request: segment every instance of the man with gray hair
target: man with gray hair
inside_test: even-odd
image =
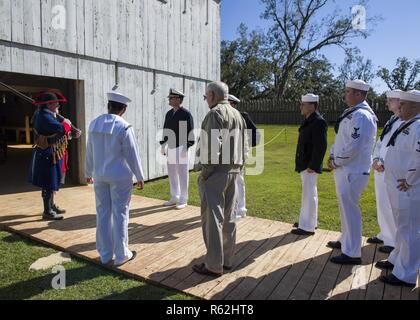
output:
[[[236,180],[244,165],[244,153],[248,144],[245,132],[246,126],[245,122],[238,110],[231,108],[228,101],[229,89],[224,82],[215,82],[208,85],[205,97],[210,109],[202,124],[202,129],[197,151],[196,169],[202,171],[198,181],[201,200],[201,210],[203,237],[207,250],[204,263],[194,265],[193,270],[198,273],[213,276],[219,276],[223,275],[223,269],[230,270],[233,265],[233,259],[236,243],[236,227],[234,210],[236,201]]]

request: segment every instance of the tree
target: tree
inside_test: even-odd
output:
[[[222,75],[222,80],[228,84],[232,93],[243,99],[259,98],[267,95],[272,83],[272,75],[270,62],[265,58],[264,51],[264,46],[265,40],[262,32],[256,31],[249,33],[245,25],[241,24],[238,30],[239,36],[237,40],[231,41],[222,41],[221,52]]]
[[[390,90],[400,89],[401,90],[406,91],[414,89],[420,89],[420,79],[418,80],[420,76],[420,60],[415,60],[414,62],[410,62],[406,57],[401,57],[397,59],[395,68],[391,72],[388,68],[383,67],[379,69],[377,74],[386,84]]]
[[[338,79],[343,86],[348,80],[359,79],[369,83],[376,77],[374,70],[374,65],[370,59],[365,59],[361,55],[359,49],[356,48],[346,49],[346,55],[344,63],[339,68],[339,74]]]
[[[333,98],[338,98],[341,96],[342,86],[338,80],[334,78],[332,71],[333,67],[329,61],[323,56],[311,56],[304,59],[294,71],[285,91],[284,96],[290,99],[300,99],[300,96],[310,92],[323,96],[327,96]]]
[[[276,93],[280,97],[284,95],[288,84],[294,71],[302,60],[316,53],[323,48],[330,46],[339,46],[345,48],[348,44],[348,40],[358,37],[368,37],[368,31],[354,27],[354,17],[350,14],[342,16],[336,11],[326,15],[320,15],[325,11],[327,4],[333,3],[333,0],[261,0],[265,7],[262,17],[267,20],[271,20],[273,24],[268,33],[267,38],[270,50],[272,63],[275,65],[275,72],[274,76]],[[367,22],[372,22],[377,18],[371,18]]]

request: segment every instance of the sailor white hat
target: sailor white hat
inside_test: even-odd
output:
[[[308,93],[308,94],[302,96],[302,102],[305,103],[318,103],[319,101],[319,96],[312,93]]]
[[[230,94],[228,98],[228,102],[229,101],[237,103],[240,103],[241,101],[240,99],[235,96],[231,94]]]
[[[418,90],[410,90],[412,91],[405,92],[401,92],[400,97],[401,100],[409,101],[414,102],[420,103],[420,91]]]
[[[346,86],[348,88],[350,88],[363,91],[369,91],[370,87],[371,86],[364,81],[362,80],[349,80],[351,81],[347,81]]]
[[[114,91],[111,92],[107,93],[108,101],[111,101],[119,103],[126,105],[129,105],[127,104],[133,101],[121,93]]]
[[[401,93],[404,91],[400,90],[396,89],[397,90],[391,90],[386,92],[387,99],[388,98],[394,98],[399,99],[401,97]]]
[[[184,93],[179,90],[171,88],[169,92],[169,96],[167,97],[185,97]]]

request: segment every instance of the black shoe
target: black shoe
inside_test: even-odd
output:
[[[392,274],[389,275],[380,277],[380,281],[381,281],[389,285],[396,286],[402,286],[406,287],[413,288],[417,285],[409,283],[408,283],[398,279],[397,277]]]
[[[44,212],[43,214],[43,218],[44,220],[55,221],[63,220],[65,218],[61,215],[60,215],[53,211],[49,211],[51,212]]]
[[[299,228],[299,224],[297,221],[293,226],[293,228]],[[314,228],[317,229],[318,229],[318,227]]]
[[[394,249],[394,247],[388,246],[383,246],[379,248],[378,251],[379,251],[386,254],[390,254]]]
[[[54,193],[52,193],[50,198],[50,202],[52,210],[56,212],[58,214],[65,214],[66,212],[66,210],[61,209],[55,204],[54,197]]]
[[[66,213],[66,210],[62,209],[61,209],[57,206],[54,204],[53,203],[52,208],[57,214],[61,214],[61,215]]]
[[[375,265],[375,267],[383,270],[392,270],[394,267],[394,265],[388,261],[386,260],[382,261],[378,261]]]
[[[294,229],[290,232],[293,234],[303,236],[312,236],[316,233],[314,232],[310,232],[297,228],[299,229]]]
[[[223,269],[229,271],[231,271],[233,268],[234,267],[228,266],[223,266]]]
[[[383,244],[384,242],[380,239],[376,237],[372,237],[368,239],[367,242],[367,243],[372,244]]]
[[[327,247],[334,249],[341,249],[341,242],[339,241],[330,241],[329,243],[328,241]]]
[[[50,220],[55,221],[64,219],[63,218],[63,216],[58,214],[57,212],[52,209],[51,201],[52,197],[52,193],[47,191],[43,190],[42,195],[44,207],[43,218],[45,220]]]
[[[362,263],[362,259],[360,258],[353,258],[348,256],[344,254],[339,255],[341,256],[337,256],[330,259],[331,262],[336,264],[349,265],[361,265]]]

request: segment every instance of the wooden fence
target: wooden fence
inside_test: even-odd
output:
[[[261,99],[263,100],[245,101],[239,104],[238,108],[241,112],[245,112],[249,113],[252,119],[258,124],[284,124],[297,125],[302,123],[303,118],[300,113],[300,101],[286,100],[279,100]],[[342,101],[333,99],[321,99],[319,107],[319,112],[322,114],[329,124],[334,124],[338,118],[343,112],[346,107]],[[384,99],[375,99],[368,102],[376,114],[379,120],[379,126],[383,127],[392,114],[389,112]]]

